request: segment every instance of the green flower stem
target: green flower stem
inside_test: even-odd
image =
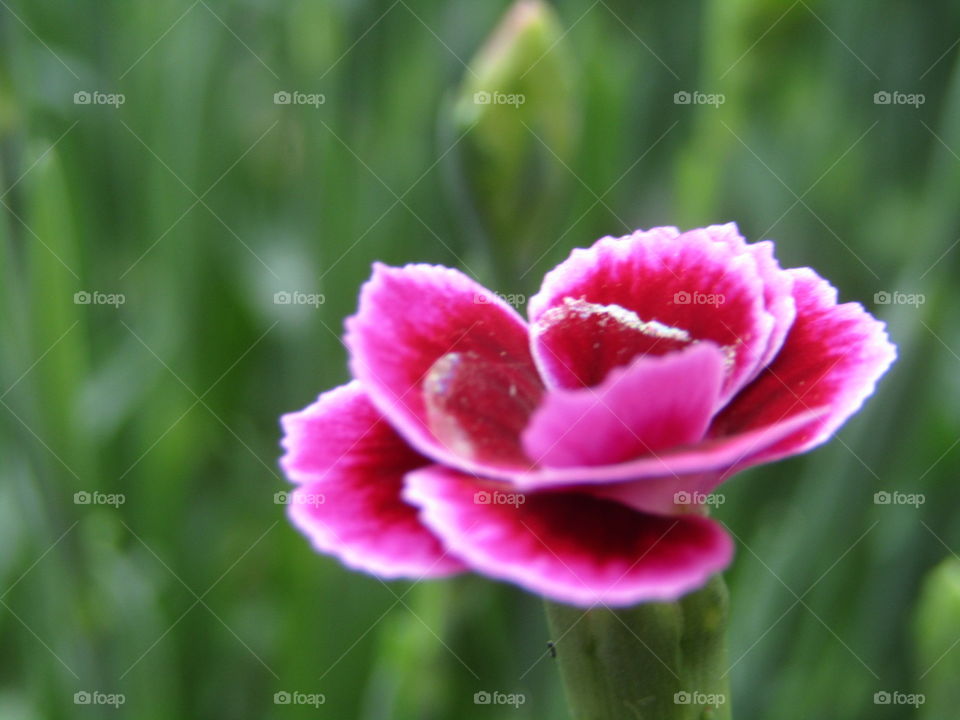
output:
[[[572,717],[576,720],[729,720],[731,716],[725,638],[728,610],[728,593],[722,577],[718,575],[702,589],[673,603],[650,603],[631,608],[611,609],[602,606],[588,610],[547,602],[546,611],[559,665],[565,684]]]

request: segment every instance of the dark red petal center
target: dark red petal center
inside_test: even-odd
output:
[[[540,401],[543,391],[542,383],[528,363],[496,362],[470,351],[448,353],[435,362],[427,373],[422,389],[429,427],[437,439],[453,452],[472,461],[504,467],[528,468],[531,464],[524,452],[519,438]]]
[[[638,356],[647,355],[659,356],[682,350],[696,341],[686,330],[656,321],[644,321],[634,312],[615,304],[603,305],[567,296],[561,304],[550,308],[537,320],[533,328],[541,351],[541,360],[549,366],[549,375],[562,387],[572,388],[597,386],[606,378],[610,370],[627,365]]]

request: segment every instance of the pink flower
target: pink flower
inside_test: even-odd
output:
[[[781,269],[770,242],[747,244],[733,223],[684,232],[665,227],[599,241],[590,249],[579,249],[545,277],[541,291],[529,301],[527,323],[502,299],[456,270],[423,264],[394,268],[378,264],[361,292],[358,312],[345,323],[354,381],[325,393],[305,410],[284,416],[283,469],[296,486],[289,509],[291,520],[321,552],[338,556],[346,565],[385,577],[438,577],[469,569],[510,582],[564,603],[622,605],[673,599],[699,586],[731,561],[732,540],[696,503],[727,478],[744,468],[804,452],[826,441],[862,404],[896,356],[883,325],[856,303],[837,304],[836,290],[809,268]]]

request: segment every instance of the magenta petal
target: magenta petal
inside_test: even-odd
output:
[[[731,354],[731,365],[722,391],[724,401],[755,374],[768,349],[776,320],[766,307],[764,282],[754,253],[740,250],[704,229],[680,233],[675,228],[659,228],[621,238],[603,238],[590,248],[574,250],[569,259],[547,274],[540,292],[529,303],[534,355],[548,384],[570,387],[571,370],[583,386],[613,367],[594,368],[596,362],[606,362],[612,366],[632,360],[631,349],[619,353],[605,344],[641,343],[624,330],[623,325],[656,324],[675,333],[685,333],[691,340],[711,341]],[[603,307],[610,320],[594,325],[592,342],[584,341],[584,325],[573,315],[556,318],[557,309],[581,301],[592,313]],[[565,357],[574,343],[563,343],[550,328],[556,324],[570,323],[581,352],[587,355],[588,362],[576,362]],[[583,377],[580,367],[593,369],[589,377]],[[641,335],[651,334],[641,328]]]
[[[544,493],[523,495],[523,502],[484,502],[491,494],[490,486],[443,467],[433,466],[407,474],[405,497],[422,508],[422,519],[472,570],[511,582],[556,601],[585,606],[599,604],[622,606],[651,601],[670,601],[704,584],[711,575],[725,568],[732,558],[733,544],[717,522],[697,515],[669,518],[639,513],[612,501],[574,493]]]
[[[677,492],[707,492],[736,469],[752,464],[747,461],[811,424],[827,412],[829,408],[820,408],[795,415],[782,422],[726,437],[702,441],[693,445],[669,450],[619,464],[590,467],[544,468],[512,475],[512,485],[520,491],[570,488],[595,495],[611,498],[644,512],[675,513],[674,497]]]
[[[758,364],[757,372],[767,365],[778,353],[796,317],[796,307],[792,292],[794,282],[792,273],[788,270],[781,268],[774,255],[774,243],[767,241],[750,244],[741,236],[735,222],[722,225],[709,226],[703,230],[714,239],[726,243],[733,251],[750,253],[754,258],[764,285],[764,299],[767,311],[774,317],[774,324],[766,350]]]
[[[289,479],[300,484],[290,497],[288,511],[293,524],[309,537],[317,550],[340,558],[347,566],[389,578],[443,576],[464,569],[458,559],[448,554],[435,536],[419,522],[417,510],[401,499],[404,473],[429,461],[412,449],[390,426],[370,402],[356,380],[321,395],[317,402],[300,411],[282,417],[285,434],[282,444],[286,451],[280,462]]]
[[[547,393],[523,435],[523,442],[528,456],[537,464],[549,467],[580,467],[617,464],[666,449],[697,442],[703,437],[716,407],[724,376],[725,356],[713,344],[703,343],[663,357],[641,356],[626,367],[613,370],[599,386],[575,390],[555,389]]]
[[[377,263],[371,278],[362,288],[358,312],[347,321],[346,343],[350,349],[353,374],[361,381],[376,406],[412,445],[437,461],[481,473],[490,466],[526,465],[504,450],[504,442],[490,442],[490,424],[466,422],[469,413],[497,417],[496,407],[482,408],[483,394],[472,393],[469,410],[459,413],[442,391],[444,383],[453,382],[463,388],[462,368],[470,366],[470,377],[501,378],[504,393],[513,381],[524,388],[539,388],[541,384],[531,357],[526,323],[513,309],[494,294],[454,269],[419,264],[396,269]],[[522,426],[527,418],[505,417],[506,425]],[[512,408],[515,413],[529,412],[532,407],[519,403]],[[450,357],[468,361],[450,364]]]
[[[707,472],[647,478],[631,482],[611,483],[589,487],[590,494],[615,501],[641,512],[668,515],[686,514],[696,511],[695,506],[705,504],[706,498],[728,475],[723,469]]]
[[[808,267],[790,270],[794,278],[793,294],[797,305],[797,317],[776,359],[717,416],[710,432],[711,436],[738,433],[790,418],[811,408],[829,406],[829,412],[817,421],[766,449],[751,460],[750,464],[770,461],[807,450],[826,441],[862,404],[896,357],[896,350],[887,337],[884,324],[874,318],[858,303],[837,304],[837,291]]]
[[[281,467],[292,482],[305,483],[324,479],[330,473],[365,472],[371,468],[396,469],[401,473],[428,462],[399,437],[370,402],[359,382],[353,381],[347,384],[322,393],[316,401],[302,410],[286,414],[281,419],[284,435],[281,444],[285,451],[280,460]]]

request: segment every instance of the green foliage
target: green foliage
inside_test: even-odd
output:
[[[290,0],[286,2],[8,2],[0,4],[0,330],[0,718],[15,720],[93,717],[180,718],[564,718],[564,702],[539,599],[474,577],[435,585],[383,584],[315,554],[276,505],[279,417],[347,378],[341,329],[373,260],[457,265],[511,295],[535,292],[540,276],[574,248],[642,226],[737,221],[749,239],[774,238],[785,265],[811,265],[835,283],[843,300],[861,301],[887,320],[901,357],[866,408],[830,445],[807,456],[746,473],[728,485],[717,515],[740,539],[731,572],[731,692],[737,718],[906,718],[913,708],[873,703],[875,692],[919,693],[927,666],[912,653],[912,618],[923,574],[960,546],[958,454],[960,211],[959,8],[945,0],[908,4],[692,0],[670,3],[558,0],[543,57],[521,90],[557,109],[527,121],[538,140],[500,111],[492,138],[473,132],[454,102],[475,87],[466,69],[506,10],[507,1]],[[555,182],[559,199],[526,230],[514,272],[483,263],[490,226],[464,207],[466,141],[513,144],[537,148],[536,170],[508,192],[531,201]],[[524,693],[528,701],[517,709],[473,704],[474,692]],[[122,709],[77,707],[75,692],[124,693]],[[325,694],[320,708],[273,704],[277,691]],[[874,504],[877,491],[924,494],[924,505]],[[878,91],[924,94],[923,105],[874,104]],[[123,505],[75,504],[77,492],[123,493]],[[123,104],[74,103],[77,92],[124,95]],[[675,103],[677,92],[724,95],[723,104]],[[881,292],[923,295],[924,304],[876,304]],[[324,297],[323,304],[276,304],[278,291]],[[124,303],[74,302],[77,292],[123,295]],[[498,209],[503,247],[510,203]],[[533,209],[520,202],[518,228]]]

